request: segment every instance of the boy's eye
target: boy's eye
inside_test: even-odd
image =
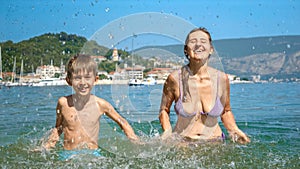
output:
[[[82,78],[79,76],[75,76],[74,79],[76,80],[80,80]]]

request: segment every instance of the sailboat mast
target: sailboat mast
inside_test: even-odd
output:
[[[16,67],[16,57],[14,57],[14,60],[13,69],[11,82],[14,82],[15,81]]]
[[[22,78],[23,76],[23,59],[21,60],[21,64],[20,77],[19,82],[21,82],[22,84],[23,80]]]

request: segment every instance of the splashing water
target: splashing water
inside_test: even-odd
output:
[[[67,162],[61,159],[61,155],[64,151],[62,147],[62,139],[57,145],[55,149],[49,152],[44,150],[36,152],[32,150],[40,147],[42,143],[55,123],[55,109],[56,99],[63,93],[70,93],[71,89],[67,87],[39,87],[0,89],[0,98],[6,102],[0,106],[1,131],[0,164],[1,168],[65,168],[131,168],[137,166],[141,168],[149,167],[154,168],[241,168],[245,167],[278,168],[299,168],[299,146],[300,142],[299,135],[299,106],[297,100],[299,100],[299,84],[236,84],[231,87],[233,101],[232,106],[236,116],[237,122],[241,129],[250,135],[252,142],[247,145],[238,145],[227,139],[224,143],[201,143],[188,146],[177,146],[161,142],[159,136],[161,129],[158,119],[138,122],[128,120],[144,144],[134,144],[130,142],[117,125],[104,116],[101,120],[101,128],[99,142],[101,156],[97,156],[90,153],[80,153],[74,156]],[[109,85],[100,87],[96,86],[95,93],[111,102]],[[149,104],[145,104],[149,96],[145,92],[143,101],[139,100],[137,104],[145,110]],[[173,109],[171,115],[172,124],[176,121]],[[277,111],[284,112],[284,114],[274,114],[274,105]],[[152,101],[152,105],[159,105],[159,101]],[[156,88],[161,89],[161,85],[153,86],[152,90]],[[49,93],[53,94],[51,98],[47,97]],[[277,88],[286,89],[278,92]],[[268,102],[262,102],[261,100],[269,100]],[[115,125],[116,131],[112,131]],[[269,96],[273,98],[270,102]],[[250,107],[246,105],[256,105]]]

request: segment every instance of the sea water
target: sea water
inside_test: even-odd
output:
[[[300,168],[300,130],[300,83],[267,83],[263,84],[231,84],[231,106],[239,128],[250,136],[252,142],[246,145],[242,145],[231,142],[228,136],[224,143],[205,143],[194,146],[181,147],[162,143],[159,138],[162,131],[158,118],[158,114],[161,96],[162,85],[134,87],[130,87],[126,85],[96,85],[93,91],[94,94],[105,99],[111,103],[120,114],[128,120],[143,143],[139,144],[134,144],[127,140],[123,133],[115,123],[105,116],[101,118],[101,126],[99,140],[99,151],[101,155],[96,156],[91,153],[80,153],[68,160],[61,160],[61,152],[64,152],[61,139],[54,150],[48,151],[41,149],[34,151],[39,148],[49,133],[50,129],[55,125],[55,110],[57,99],[61,96],[72,94],[72,89],[67,86],[45,87],[21,87],[11,88],[1,87],[0,92],[0,168]],[[172,108],[171,119],[173,126],[176,119],[176,115]],[[223,131],[228,135],[220,120]]]

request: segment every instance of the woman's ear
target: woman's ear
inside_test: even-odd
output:
[[[185,56],[188,56],[188,46],[186,45],[184,45],[184,52]]]
[[[209,54],[212,54],[214,52],[214,48],[211,48]]]

